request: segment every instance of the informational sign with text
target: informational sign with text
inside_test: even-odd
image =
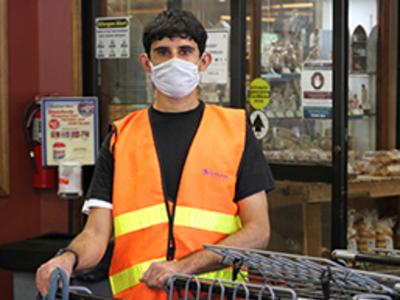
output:
[[[303,114],[304,118],[319,118],[328,119],[332,117],[332,103],[333,93],[332,70],[332,61],[306,61],[303,68],[301,81],[302,83],[302,98]]]
[[[95,51],[97,59],[113,59],[130,58],[130,32],[129,21],[130,17],[102,17],[100,18],[96,18],[95,24],[96,40],[96,46]]]
[[[208,37],[205,51],[211,53],[212,57],[212,63],[208,67],[206,71],[202,74],[201,83],[210,84],[208,83],[223,84],[228,84],[229,48],[229,31],[222,29],[208,29],[207,32]]]
[[[43,135],[42,134],[43,162],[43,166],[57,166],[62,162],[78,162],[84,165],[94,165],[98,154],[98,101],[96,97],[46,97],[41,99],[41,107]]]
[[[250,84],[250,86],[248,92],[248,100],[251,106],[255,109],[259,110],[263,109],[269,104],[271,96],[271,88],[268,82],[262,78],[255,78]]]

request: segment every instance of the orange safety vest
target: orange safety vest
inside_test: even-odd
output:
[[[159,163],[149,118],[149,111],[145,109],[130,114],[115,124],[116,131],[110,143],[114,157],[113,210],[115,245],[110,271],[110,284],[115,297],[125,299],[155,300],[167,299],[166,291],[155,291],[148,288],[139,280],[152,262],[165,260],[168,237],[168,216],[166,210]],[[245,143],[246,121],[244,110],[223,108],[212,105],[206,105],[201,122],[191,145],[182,173],[176,201],[174,225],[174,236],[176,244],[175,258],[179,259],[202,248],[205,243],[214,244],[240,229],[241,226],[237,206],[234,199],[237,174]],[[232,270],[225,269],[200,275],[204,277],[232,280]]]

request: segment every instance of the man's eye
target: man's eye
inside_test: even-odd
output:
[[[167,50],[165,49],[157,49],[156,51],[158,55],[159,55],[163,56],[167,54]]]
[[[181,55],[187,55],[192,53],[193,51],[193,49],[191,48],[182,48],[180,49]]]

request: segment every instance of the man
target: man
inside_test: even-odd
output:
[[[205,104],[199,100],[196,88],[201,74],[212,61],[210,54],[204,51],[207,35],[203,27],[189,11],[171,10],[162,13],[145,28],[143,38],[145,53],[140,54],[139,61],[143,69],[150,74],[156,89],[156,98],[151,108],[132,113],[114,124],[112,133],[107,136],[102,148],[83,210],[89,213],[88,221],[83,230],[69,246],[39,268],[36,275],[37,286],[42,295],[47,293],[50,272],[57,267],[64,269],[69,276],[73,271],[95,266],[103,256],[113,233],[116,240],[110,270],[110,283],[115,296],[124,299],[166,299],[166,293],[162,290],[168,280],[174,273],[199,274],[207,273],[214,278],[230,279],[230,270],[220,268],[218,256],[201,247],[206,243],[265,249],[270,235],[266,192],[272,189],[274,185],[268,166],[247,122],[244,110],[222,108]]]

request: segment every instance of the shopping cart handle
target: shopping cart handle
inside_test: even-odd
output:
[[[50,284],[49,289],[47,295],[46,294],[43,298],[39,292],[35,300],[55,300],[58,287],[59,287],[59,283],[61,280],[62,284],[62,300],[69,300],[69,280],[66,274],[62,269],[58,268],[57,268],[51,273],[50,278]]]
[[[357,255],[357,253],[351,252],[347,250],[339,249],[337,249],[332,252],[332,257],[336,259],[341,259],[353,261],[356,259]]]
[[[382,255],[372,254],[356,253],[345,250],[334,250],[331,255],[335,258],[344,259],[349,261],[358,262],[372,263],[377,264],[393,266],[400,266],[400,257],[398,256]]]
[[[393,299],[389,296],[384,295],[368,294],[358,294],[360,295],[356,295],[351,299],[354,300],[391,300]]]

